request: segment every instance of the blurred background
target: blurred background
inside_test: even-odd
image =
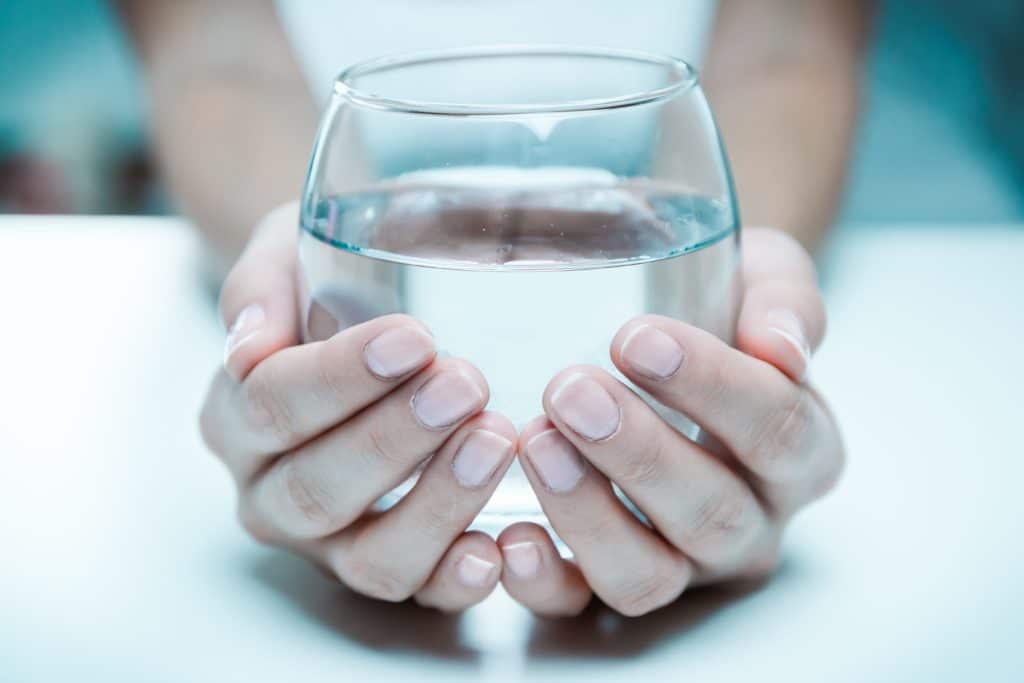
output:
[[[476,680],[510,666],[539,682],[566,670],[593,683],[686,671],[695,679],[721,679],[722,667],[770,680],[800,664],[807,680],[1019,681],[1024,584],[1021,580],[1024,459],[1015,455],[1024,367],[1018,360],[1024,310],[1011,304],[1021,287],[1024,229],[1024,0],[881,0],[865,71],[865,96],[833,266],[824,268],[831,318],[830,340],[813,371],[839,410],[853,465],[835,496],[796,528],[786,569],[769,590],[718,603],[714,597],[624,630],[598,610],[574,631],[528,621],[500,598],[468,621],[437,621],[394,604],[384,609],[337,595],[304,564],[248,546],[234,522],[231,484],[210,458],[204,459],[195,416],[223,338],[213,295],[218,282],[194,276],[199,243],[172,229],[125,237],[133,229],[65,231],[37,239],[48,219],[19,221],[0,249],[0,305],[8,322],[0,364],[0,539],[0,680],[199,680],[270,679],[337,680],[339,671],[382,681],[432,674],[435,680]],[[109,0],[0,0],[0,213],[163,214],[176,210],[151,160],[142,74]]]
[[[844,223],[909,221],[946,222],[1004,222],[1024,220],[1024,50],[1019,50],[1018,33],[1024,22],[1024,4],[1016,0],[939,1],[905,0],[882,2],[867,70],[868,93],[842,219]],[[156,214],[172,211],[147,152],[146,103],[133,53],[108,3],[102,0],[6,0],[0,4],[0,213],[59,213]]]

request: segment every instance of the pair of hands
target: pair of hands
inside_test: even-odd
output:
[[[711,451],[683,437],[622,382],[595,366],[572,367],[555,376],[543,394],[544,413],[518,433],[504,416],[483,411],[489,395],[485,379],[467,360],[435,357],[434,340],[422,324],[406,315],[389,315],[343,330],[325,341],[300,345],[296,286],[296,208],[289,204],[267,216],[223,286],[220,312],[230,325],[223,368],[216,373],[200,417],[204,440],[229,468],[238,486],[240,522],[255,539],[302,554],[359,593],[390,601],[409,599],[444,610],[462,610],[484,599],[501,580],[510,596],[545,617],[573,615],[585,608],[594,594],[624,615],[639,615],[674,601],[687,586],[766,576],[776,567],[782,530],[793,513],[830,489],[842,471],[843,451],[836,424],[820,397],[803,382],[811,353],[823,336],[826,321],[811,259],[795,241],[778,231],[751,228],[744,233],[744,293],[735,349],[700,329],[660,316],[644,316],[626,323],[611,343],[611,359],[626,377],[665,405],[689,416],[725,446]],[[572,561],[561,558],[547,533],[535,524],[515,523],[495,538],[466,530],[517,456],[552,526],[574,553]],[[370,510],[375,501],[403,481],[424,461],[428,461],[416,486],[395,506],[383,512]],[[612,481],[646,514],[650,527],[638,520],[614,494]]]

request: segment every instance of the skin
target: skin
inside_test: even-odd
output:
[[[198,226],[225,267],[237,258],[253,229],[269,211],[299,194],[318,120],[318,110],[276,16],[272,0],[120,0],[116,3],[143,63],[152,103],[154,143],[165,178],[185,214]],[[828,229],[840,199],[859,102],[859,64],[874,3],[869,0],[724,0],[720,5],[702,79],[728,150],[745,224],[778,226],[811,250]]]
[[[623,373],[666,405],[689,414],[723,445],[713,453],[681,437],[617,380],[596,367],[573,367],[554,377],[544,394],[544,414],[518,434],[504,417],[482,411],[487,395],[486,379],[466,360],[425,357],[398,376],[381,377],[367,354],[374,340],[390,332],[430,345],[429,331],[412,318],[391,315],[348,329],[323,342],[299,345],[295,285],[295,206],[278,204],[297,193],[317,115],[269,1],[121,1],[122,14],[145,63],[153,99],[158,154],[184,209],[228,263],[238,257],[221,290],[221,314],[229,332],[224,363],[214,377],[200,418],[204,439],[237,481],[241,523],[255,539],[304,555],[358,592],[389,601],[409,599],[443,610],[461,610],[484,599],[501,580],[508,593],[541,616],[576,615],[595,595],[625,615],[640,615],[675,600],[688,586],[764,576],[773,571],[784,527],[795,512],[830,489],[842,469],[843,451],[835,422],[819,395],[804,380],[810,355],[824,337],[825,317],[812,261],[805,248],[820,239],[837,205],[857,106],[856,68],[869,3],[727,0],[721,4],[704,81],[730,153],[746,223],[784,226],[787,231],[747,228],[743,236],[745,290],[735,349],[681,322],[651,316],[626,323],[612,344],[610,358]],[[554,528],[574,552],[574,560],[562,560],[541,527],[515,523],[496,539],[464,530],[486,501],[514,456],[519,458]],[[428,428],[415,414],[416,399],[437,376],[459,377],[473,386],[480,399],[444,428]],[[638,329],[657,330],[677,345],[683,360],[670,376],[656,379],[637,371],[657,359],[632,364],[627,350]],[[480,431],[507,445],[485,482],[467,486],[456,474],[459,450]],[[582,473],[572,487],[553,491],[533,463],[544,444],[557,446]],[[604,397],[614,401],[615,429],[598,439],[571,424]],[[402,502],[384,513],[372,503],[425,463],[420,481]],[[612,493],[610,481],[618,484],[653,524],[649,528],[633,517]]]
[[[792,239],[773,229],[749,229],[743,265],[746,289],[735,349],[700,329],[660,316],[644,316],[626,324],[611,342],[611,359],[622,373],[665,405],[689,415],[725,445],[723,453],[714,453],[682,437],[626,386],[602,369],[584,366],[568,368],[553,379],[544,393],[545,414],[525,427],[520,436],[520,460],[555,531],[573,551],[574,561],[561,560],[544,530],[532,524],[513,525],[498,538],[499,546],[534,543],[542,560],[535,573],[524,577],[506,569],[501,580],[512,596],[541,614],[572,615],[583,609],[593,593],[626,616],[641,615],[675,600],[688,586],[765,577],[777,566],[781,533],[795,512],[826,493],[837,482],[845,456],[835,420],[816,391],[804,382],[809,352],[820,344],[825,328],[824,310],[809,257]],[[639,328],[656,330],[675,341],[683,355],[679,367],[668,376],[655,378],[623,350]],[[545,442],[556,441],[579,458],[580,480],[568,490],[553,490],[539,474],[531,450]],[[609,434],[582,434],[571,419],[592,408],[595,394],[607,396],[617,404],[618,418]],[[615,482],[651,521],[651,529],[637,520],[614,495],[609,482]],[[779,311],[789,311],[804,332],[778,331]]]
[[[152,136],[163,178],[183,211],[199,228],[216,255],[221,277],[239,256],[252,231],[272,209],[299,195],[320,114],[281,29],[272,0],[120,0],[117,5],[143,65],[150,97],[153,120]]]
[[[720,5],[702,80],[729,153],[742,215],[747,224],[776,226],[794,236],[811,251],[826,234],[839,205],[858,113],[861,87],[859,68],[875,6],[871,0],[724,0]]]
[[[747,229],[743,267],[745,288],[735,349],[696,327],[655,315],[627,322],[611,342],[611,359],[626,376],[666,405],[690,415],[725,446],[716,455],[681,436],[623,384],[600,368],[570,367],[554,378],[544,393],[545,413],[518,434],[507,418],[482,411],[487,395],[486,381],[467,360],[434,358],[432,339],[420,322],[403,315],[386,316],[345,330],[324,341],[299,345],[294,269],[296,205],[290,203],[268,216],[225,282],[220,305],[224,323],[241,320],[230,332],[223,367],[216,373],[200,416],[203,437],[232,473],[238,487],[240,522],[257,539],[304,555],[357,591],[385,600],[408,599],[445,610],[463,609],[485,598],[501,579],[508,593],[541,616],[578,614],[595,594],[625,615],[639,615],[668,603],[690,585],[765,576],[775,568],[782,529],[796,511],[825,493],[839,477],[844,457],[836,423],[817,393],[804,382],[810,353],[824,337],[825,315],[811,258],[793,239],[774,229]],[[464,531],[486,502],[516,453],[553,527],[573,551],[573,561],[561,560],[545,531],[532,524],[514,524],[495,539]],[[442,429],[428,428],[415,416],[416,398],[434,377],[458,374],[479,389],[478,400]],[[453,462],[467,438],[481,430],[497,436],[507,446],[486,481],[470,487],[459,481]],[[366,359],[374,340],[397,329],[426,343],[429,351],[400,374],[383,378]],[[579,463],[580,479],[566,490],[552,490],[534,464],[538,439],[557,442]],[[652,377],[650,359],[629,349],[641,331],[653,328],[676,342],[683,360],[667,377]],[[616,401],[617,423],[608,435],[583,434],[571,421],[592,406],[595,390]],[[373,502],[403,481],[422,463],[428,463],[418,483],[399,504],[382,514],[371,509]],[[616,482],[653,523],[650,529],[633,516],[612,493],[610,482]],[[535,567],[524,573],[522,555],[536,557]]]
[[[500,579],[501,553],[490,537],[464,531],[488,499],[514,457],[518,434],[505,417],[481,411],[487,400],[487,382],[470,363],[457,358],[435,359],[432,339],[421,323],[405,315],[385,316],[348,329],[322,342],[299,345],[294,270],[296,206],[292,203],[270,214],[225,281],[220,308],[226,323],[256,304],[263,312],[230,335],[223,366],[215,375],[201,413],[201,431],[208,446],[226,464],[238,487],[240,522],[255,539],[302,554],[360,593],[394,602],[412,597],[422,604],[447,610],[461,609],[486,597]],[[425,426],[415,413],[416,400],[428,383],[440,376],[455,376],[477,388],[477,399],[444,427]],[[383,377],[367,358],[374,340],[397,330],[423,342],[427,352],[403,373]],[[503,447],[498,464],[485,481],[468,486],[459,481],[453,461],[468,438],[482,431]],[[383,513],[372,511],[371,505],[429,460],[416,485],[397,505]]]

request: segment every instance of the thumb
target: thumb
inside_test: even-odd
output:
[[[224,369],[237,381],[243,380],[258,363],[278,350],[298,343],[299,316],[296,289],[296,272],[298,217],[298,203],[292,202],[273,210],[258,226],[245,250],[226,278],[220,294],[220,309],[223,321],[228,330],[224,353]]]
[[[742,351],[774,366],[795,381],[800,381],[806,376],[812,353],[822,342],[826,325],[826,315],[812,259],[798,242],[781,231],[762,228],[745,230],[743,262],[744,295],[737,328],[737,347]]]

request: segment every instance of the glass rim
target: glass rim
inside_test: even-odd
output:
[[[390,112],[445,116],[508,116],[595,112],[644,105],[666,100],[695,86],[698,82],[697,70],[683,59],[668,55],[635,50],[592,46],[503,44],[488,46],[478,46],[412,51],[364,60],[344,69],[335,80],[334,93],[359,106]],[[354,81],[360,77],[395,69],[447,61],[488,59],[501,57],[576,57],[608,59],[637,62],[669,68],[677,77],[669,84],[656,88],[609,97],[569,100],[554,103],[494,104],[416,100],[381,95],[359,88]]]

